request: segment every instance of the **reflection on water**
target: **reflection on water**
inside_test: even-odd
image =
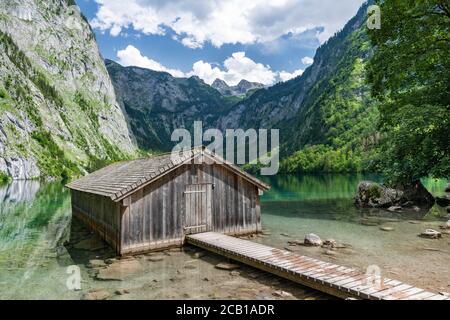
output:
[[[70,194],[60,183],[40,183],[36,181],[17,181],[0,188],[0,299],[36,299],[40,298],[61,299],[79,299],[89,290],[105,289],[110,293],[112,299],[199,298],[273,298],[272,293],[275,287],[293,293],[295,298],[316,297],[315,293],[288,282],[276,280],[270,275],[256,272],[250,268],[242,268],[237,276],[213,267],[224,258],[208,254],[196,260],[192,248],[179,252],[165,252],[162,259],[152,262],[147,254],[135,258],[141,268],[140,273],[120,281],[100,281],[96,279],[97,269],[88,268],[91,259],[105,260],[114,256],[114,252],[77,221],[71,219]],[[450,256],[448,238],[434,241],[417,237],[417,233],[426,228],[439,228],[446,214],[436,206],[428,212],[410,212],[406,215],[379,210],[356,209],[352,200],[358,181],[365,179],[380,181],[378,176],[344,175],[263,177],[273,188],[262,197],[263,226],[271,231],[257,240],[275,247],[286,247],[288,240],[303,238],[306,233],[315,232],[323,238],[330,237],[349,245],[348,249],[341,251],[334,257],[325,255],[321,248],[296,248],[302,253],[362,269],[371,264],[377,264],[390,272],[400,271],[390,277],[414,281],[436,291],[439,287],[435,282],[450,284],[450,275],[447,271]],[[66,268],[72,264],[81,267],[82,291],[67,291],[66,282],[68,277]],[[423,184],[435,194],[441,194],[447,182],[426,179]],[[391,232],[380,231],[379,226],[387,224],[394,227],[395,231]],[[121,288],[130,291],[128,295],[119,296],[112,293]],[[440,280],[433,280],[433,275],[440,276]]]

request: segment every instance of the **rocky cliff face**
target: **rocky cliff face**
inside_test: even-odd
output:
[[[252,93],[259,89],[264,88],[263,84],[255,82],[250,82],[244,79],[240,81],[237,85],[233,86],[229,86],[226,82],[220,79],[216,79],[211,86],[225,96],[244,96],[248,94],[248,93]]]
[[[117,159],[127,157],[135,153],[136,149],[125,118],[120,106],[116,101],[115,93],[104,64],[97,47],[94,34],[72,0],[1,0],[0,6],[0,173],[18,179],[44,177],[65,177],[80,174],[99,161]]]
[[[176,78],[167,73],[135,67],[124,67],[110,60],[106,60],[106,65],[117,93],[119,101],[128,116],[129,122],[139,146],[144,149],[162,150],[166,151],[171,149],[174,144],[171,140],[171,135],[174,129],[181,128],[192,129],[194,121],[202,121],[205,128],[213,126],[220,116],[227,113],[234,100],[224,97],[216,90],[212,88],[197,77],[183,78]]]

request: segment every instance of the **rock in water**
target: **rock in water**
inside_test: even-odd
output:
[[[390,207],[386,210],[393,212],[398,212],[402,210],[402,207],[400,206],[392,206]]]
[[[87,266],[90,268],[98,268],[105,267],[107,264],[102,260],[96,259],[92,259],[94,260],[89,260],[89,262]]]
[[[131,276],[137,275],[143,272],[143,269],[139,261],[131,259],[126,260],[120,260],[110,265],[103,269],[100,269],[96,277],[97,279],[102,280],[114,280],[121,281]]]
[[[125,289],[118,289],[120,290],[116,290],[115,293],[117,295],[122,295],[129,294],[129,290]]]
[[[321,246],[323,243],[320,237],[317,235],[313,233],[312,233],[305,235],[304,243],[305,245],[314,246]]]
[[[374,182],[368,181],[363,181],[359,183],[357,190],[357,194],[355,200],[356,205],[360,207],[391,207],[394,203],[399,202],[401,197],[403,193],[397,190],[389,188],[385,186]]]
[[[416,205],[428,208],[434,205],[435,201],[434,197],[427,191],[420,181],[416,181],[410,184],[405,185],[397,189],[390,188],[384,185],[369,181],[363,181],[358,184],[357,194],[355,198],[355,204],[360,207],[368,207],[387,208],[395,206],[400,206],[401,204],[405,204],[409,207]]]
[[[104,290],[94,290],[96,291],[91,291],[83,295],[82,300],[105,300],[112,296],[111,295],[108,291]]]
[[[292,297],[292,294],[288,292],[280,290],[278,290],[272,293],[273,296],[283,298]]]
[[[450,220],[448,221],[444,224],[445,225],[439,226],[443,229],[450,229]]]
[[[327,240],[323,241],[323,245],[322,246],[324,247],[333,248],[337,247],[337,243],[336,240],[332,239],[325,239]]]
[[[393,227],[389,226],[382,226],[381,225],[380,230],[385,231],[393,231],[394,229]]]
[[[239,265],[225,262],[223,262],[216,265],[215,268],[223,270],[232,270],[239,269],[240,267]]]
[[[431,229],[426,229],[425,231],[420,234],[420,236],[425,238],[436,239],[441,237],[442,235],[441,233],[435,230]]]
[[[160,255],[153,255],[155,256],[151,256],[147,259],[152,262],[156,262],[164,260],[164,256]]]

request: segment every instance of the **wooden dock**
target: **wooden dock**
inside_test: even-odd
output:
[[[207,232],[185,236],[187,242],[204,249],[262,270],[293,281],[305,286],[342,298],[349,298],[379,300],[450,300],[449,297],[431,292],[394,280],[386,278],[377,279],[372,275],[368,275],[358,270],[337,265],[297,254],[284,250],[274,248],[253,242],[213,232]]]

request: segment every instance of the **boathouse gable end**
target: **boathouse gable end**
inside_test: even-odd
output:
[[[122,162],[100,170],[68,185],[72,193],[72,204],[73,214],[101,236],[105,240],[120,254],[130,254],[183,245],[186,235],[212,231],[232,235],[257,233],[261,228],[261,218],[259,195],[262,190],[267,190],[269,186],[232,165],[221,161],[204,161],[198,164],[193,161],[181,161],[176,165],[169,166],[170,159],[166,155],[153,158]],[[199,152],[192,152],[190,159],[200,156],[218,160],[214,155],[203,150]],[[150,176],[159,170],[159,175]],[[122,194],[116,197],[119,188]],[[143,175],[150,177],[146,182]],[[105,184],[104,180],[109,181],[110,185]],[[158,162],[162,169],[158,170]]]

